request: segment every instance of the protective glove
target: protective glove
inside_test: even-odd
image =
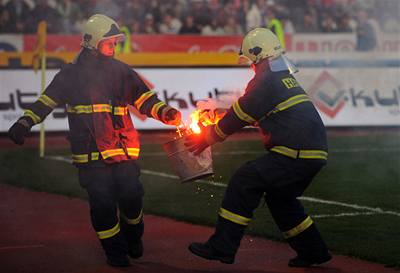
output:
[[[20,119],[11,126],[8,132],[8,135],[11,140],[15,143],[19,145],[23,145],[25,140],[25,137],[29,134],[30,130],[30,127],[26,120],[22,119]]]
[[[203,152],[206,148],[214,144],[220,140],[218,140],[212,137],[212,130],[214,130],[214,125],[210,125],[205,127],[204,126],[200,126],[201,130],[201,134],[192,134],[188,136],[186,136],[185,141],[185,145],[188,149],[191,152],[196,156]]]
[[[181,124],[181,112],[176,109],[169,106],[167,106],[162,110],[161,117],[163,122],[169,125],[173,125],[177,126]]]

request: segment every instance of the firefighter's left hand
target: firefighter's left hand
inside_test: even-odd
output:
[[[181,124],[181,112],[176,109],[169,106],[167,106],[167,107],[163,109],[162,117],[163,121],[164,122],[169,125],[173,125],[177,126]]]
[[[185,145],[188,149],[191,152],[196,156],[200,154],[208,147],[212,145],[217,142],[216,140],[211,137],[211,130],[213,130],[213,125],[205,127],[201,127],[201,133],[199,134],[192,134],[186,137],[185,140]]]

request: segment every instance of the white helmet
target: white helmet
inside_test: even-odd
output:
[[[107,16],[100,14],[96,14],[91,16],[88,20],[83,28],[82,35],[82,39],[81,46],[91,49],[97,49],[100,41],[111,38],[116,38],[120,41],[123,41],[125,38],[124,34],[120,32],[119,26],[114,20]]]

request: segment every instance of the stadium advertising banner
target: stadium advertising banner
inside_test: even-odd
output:
[[[304,68],[295,76],[309,94],[327,126],[400,126],[400,72],[398,68],[325,68]],[[247,83],[252,78],[253,73],[250,69],[244,68],[143,68],[136,71],[157,91],[159,98],[182,111],[184,119],[188,119],[190,113],[196,109],[197,102],[208,98],[225,101],[225,105],[229,105],[242,93]],[[6,132],[13,122],[22,114],[24,109],[38,97],[40,86],[40,75],[28,70],[0,70],[0,132]],[[50,114],[46,121],[46,129],[50,131],[67,130],[67,116],[64,108],[56,108],[54,112]],[[141,129],[162,129],[168,127],[155,120],[145,117],[132,108],[131,112],[136,128]],[[56,70],[50,70],[46,74],[47,84],[55,76]]]
[[[238,52],[242,40],[242,36],[217,36],[187,35],[136,35],[131,35],[131,47],[132,52],[185,52],[189,53],[200,52]],[[352,33],[339,33],[337,34],[285,34],[286,46],[286,50],[290,52],[353,52],[356,44],[356,35]],[[6,35],[0,34],[0,51],[19,51],[29,52],[34,51],[37,39],[36,35]],[[47,37],[47,43],[46,47],[48,52],[78,52],[80,48],[81,35],[59,35],[49,34]],[[384,52],[398,52],[400,49],[400,39],[399,35],[387,33],[379,33],[378,46],[377,51]]]

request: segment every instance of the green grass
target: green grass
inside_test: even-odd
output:
[[[394,211],[400,214],[400,141],[398,135],[329,137],[330,149],[329,164],[316,178],[305,194],[306,196],[375,208],[378,207],[385,211]],[[328,244],[334,253],[347,255],[385,264],[400,266],[400,216],[387,214],[375,214],[339,217],[314,218]],[[152,214],[161,215],[194,223],[214,225],[225,188],[197,183],[180,184],[178,180],[143,173],[141,179],[145,187],[145,211]],[[0,182],[36,190],[86,198],[86,193],[79,187],[76,168],[65,162],[43,159],[39,160],[35,149],[0,150]],[[226,183],[234,171],[246,161],[254,158],[263,153],[261,141],[227,141],[212,148],[214,152],[222,153],[213,156],[215,174],[212,181]],[[143,170],[173,174],[167,156],[162,154],[162,147],[158,144],[142,145],[142,155],[139,162]],[[281,240],[281,236],[265,205],[261,204],[246,232],[276,240]],[[332,215],[343,213],[369,212],[347,207],[302,201],[310,215]],[[51,150],[47,154],[69,156],[69,152],[64,150]],[[247,155],[231,155],[224,153],[237,150],[253,152]]]

